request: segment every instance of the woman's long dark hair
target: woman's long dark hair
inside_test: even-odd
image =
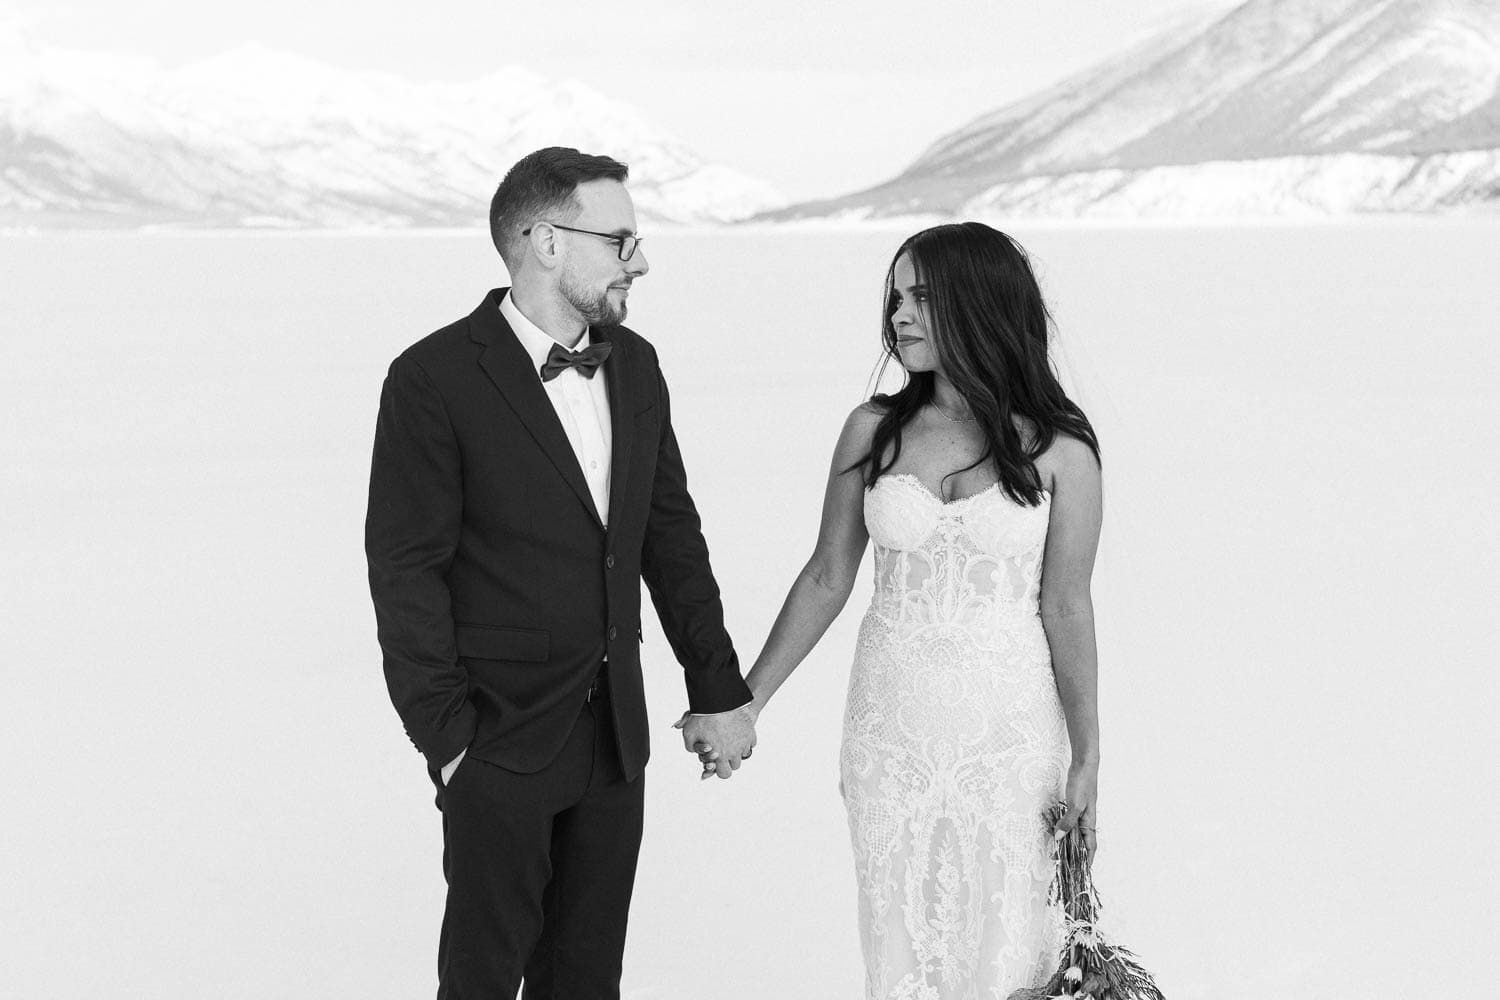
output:
[[[1063,431],[1085,441],[1099,461],[1099,445],[1091,425],[1079,407],[1067,398],[1051,365],[1047,344],[1051,320],[1025,251],[1011,237],[982,223],[966,222],[928,228],[908,238],[896,252],[886,275],[882,367],[899,357],[892,317],[898,308],[893,276],[897,259],[907,253],[918,280],[928,288],[928,335],[947,378],[966,402],[984,434],[987,448],[975,462],[944,477],[948,478],[993,459],[1003,489],[1015,501],[1032,507],[1041,503],[1043,489],[1034,463]],[[935,395],[935,376],[931,371],[908,373],[908,383],[898,392],[871,397],[883,413],[875,431],[869,453],[845,470],[862,469],[867,489],[894,466],[900,455],[903,428]],[[1028,419],[1036,431],[1031,442],[1023,442],[1014,422],[1017,415]]]

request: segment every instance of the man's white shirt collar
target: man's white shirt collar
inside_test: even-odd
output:
[[[553,345],[560,343],[525,317],[513,301],[511,294],[508,290],[499,306],[501,313],[532,360],[534,369],[540,379],[540,369],[545,362]],[[576,350],[588,345],[588,331],[586,327],[581,336],[571,349]]]

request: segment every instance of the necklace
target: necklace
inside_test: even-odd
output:
[[[950,422],[959,423],[973,422],[976,418],[972,415],[962,418],[950,416],[934,399],[929,403],[942,417]]]

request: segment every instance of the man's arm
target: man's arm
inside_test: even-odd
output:
[[[658,403],[661,415],[656,471],[642,554],[642,572],[666,636],[684,670],[690,710],[698,717],[694,731],[702,735],[702,726],[708,726],[722,755],[737,759],[754,744],[753,727],[748,726],[748,705],[753,700],[742,676],[733,646],[724,625],[720,592],[711,570],[708,549],[701,530],[701,521],[688,489],[684,465],[671,423],[669,392],[658,368]],[[734,722],[733,730],[722,730],[724,724]],[[727,759],[720,774],[728,776]]]
[[[436,770],[448,765],[471,743],[475,729],[475,711],[468,699],[468,674],[457,662],[450,595],[445,578],[461,531],[462,489],[460,452],[442,399],[425,371],[412,359],[404,357],[393,363],[383,388],[374,445],[366,529],[366,546],[370,583],[390,697],[412,741]]]

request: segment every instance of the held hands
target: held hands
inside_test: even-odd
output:
[[[1098,761],[1076,761],[1070,766],[1065,793],[1065,809],[1054,825],[1054,839],[1061,840],[1076,827],[1082,830],[1085,849],[1091,859],[1097,851],[1097,789]]]
[[[673,726],[682,731],[684,745],[688,752],[697,754],[703,766],[702,780],[717,774],[721,779],[728,779],[750,755],[756,743],[755,729],[756,713],[752,704],[731,711],[709,715],[695,715],[686,712]]]

